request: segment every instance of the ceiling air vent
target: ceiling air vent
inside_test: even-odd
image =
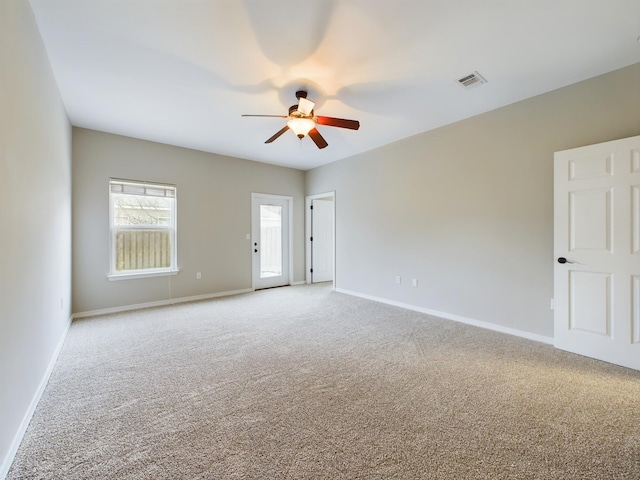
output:
[[[487,80],[483,77],[476,71],[473,72],[457,80],[457,81],[462,87],[466,89],[475,88],[482,84],[487,83]]]

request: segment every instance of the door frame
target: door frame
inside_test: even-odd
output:
[[[306,284],[311,284],[312,277],[311,276],[312,257],[311,232],[312,228],[311,221],[311,210],[310,208],[314,199],[328,198],[332,198],[333,204],[333,240],[332,244],[333,252],[333,289],[336,288],[337,271],[336,270],[336,198],[335,191],[329,191],[329,192],[317,194],[309,195],[305,197],[305,280]]]
[[[252,192],[251,195],[251,202],[250,206],[251,212],[251,240],[250,244],[251,266],[251,287],[254,292],[256,290],[255,279],[255,275],[257,258],[254,254],[254,242],[259,241],[256,237],[256,234],[259,238],[259,232],[254,231],[255,220],[254,205],[255,198],[270,198],[278,200],[286,200],[288,205],[288,230],[287,234],[288,242],[288,285],[293,285],[293,257],[294,259],[293,251],[294,247],[293,242],[293,196],[290,196]]]

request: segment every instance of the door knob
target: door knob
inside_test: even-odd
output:
[[[568,261],[565,257],[559,257],[557,260],[557,262],[561,264],[569,263],[571,264],[575,262]]]

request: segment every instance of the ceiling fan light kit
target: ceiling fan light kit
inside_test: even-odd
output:
[[[328,144],[317,129],[315,125],[323,125],[354,130],[358,130],[360,125],[358,121],[331,117],[315,116],[314,109],[315,103],[307,99],[307,91],[300,90],[295,93],[298,100],[298,104],[290,106],[288,116],[274,115],[243,115],[241,116],[286,118],[288,123],[280,130],[264,143],[271,143],[288,130],[292,130],[297,137],[301,139],[308,135],[312,139],[318,148],[325,148]]]
[[[307,135],[311,129],[315,128],[316,124],[312,118],[304,117],[298,118],[292,118],[288,120],[287,125],[300,139]]]

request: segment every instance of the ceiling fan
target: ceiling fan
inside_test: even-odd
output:
[[[307,99],[307,91],[300,90],[295,93],[298,100],[298,104],[291,106],[288,115],[241,115],[245,117],[269,117],[284,118],[288,119],[287,124],[280,130],[267,140],[264,143],[271,143],[288,130],[291,129],[301,140],[306,134],[310,137],[319,149],[325,148],[328,144],[317,129],[315,125],[323,125],[358,130],[360,125],[359,121],[322,116],[315,116],[314,109],[315,103]]]

